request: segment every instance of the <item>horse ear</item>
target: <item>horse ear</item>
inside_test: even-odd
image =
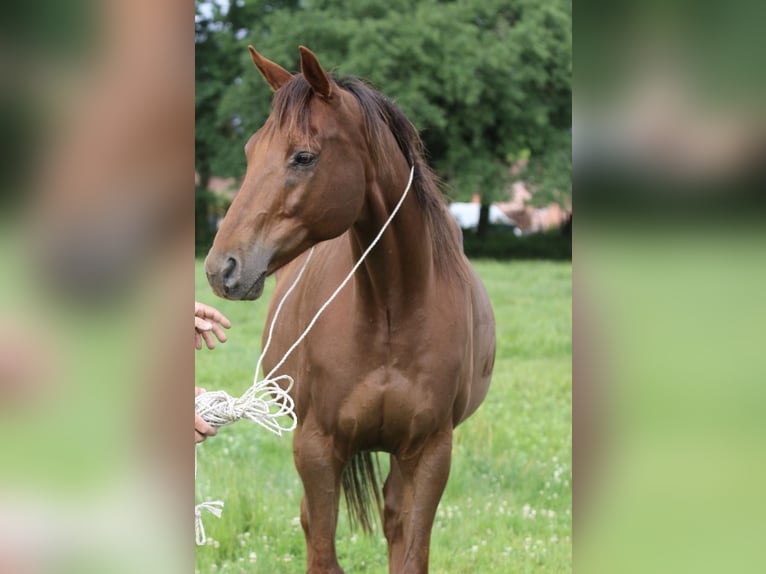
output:
[[[248,48],[253,62],[271,88],[275,92],[285,84],[292,78],[292,74],[277,64],[267,59],[258,53],[251,44]]]
[[[301,46],[299,48],[301,59],[301,72],[306,80],[315,92],[325,99],[329,100],[332,94],[332,83],[329,76],[322,67],[317,58],[308,48]]]

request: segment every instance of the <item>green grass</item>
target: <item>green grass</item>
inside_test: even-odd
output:
[[[498,354],[490,393],[479,411],[456,430],[451,474],[437,514],[431,542],[431,573],[436,574],[531,572],[571,572],[571,263],[558,262],[508,262],[481,261],[474,263],[490,293],[497,321]],[[290,436],[278,437],[257,426],[242,422],[224,429],[198,449],[199,468],[197,486],[197,500],[221,499],[226,502],[222,518],[204,515],[209,544],[196,550],[196,572],[259,573],[305,572],[304,540],[298,517],[302,487],[293,466]],[[234,322],[227,343],[212,351],[198,351],[196,358],[196,382],[209,390],[223,389],[238,397],[252,382],[271,284],[261,300],[249,303],[224,301],[212,295],[198,261],[196,273],[197,299],[216,306]],[[343,506],[337,537],[340,563],[348,573],[387,573],[386,547],[380,526],[372,537],[350,531]]]

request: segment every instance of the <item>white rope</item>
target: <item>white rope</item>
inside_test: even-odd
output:
[[[201,515],[201,510],[206,510],[218,518],[221,516],[224,504],[221,500],[216,501],[208,501],[195,506],[195,540],[197,545],[201,546],[206,543],[207,539]]]
[[[271,323],[266,343],[258,360],[255,372],[253,385],[237,400],[224,391],[215,391],[202,393],[195,398],[195,411],[207,422],[216,427],[225,426],[243,418],[260,425],[277,435],[294,430],[297,424],[293,400],[289,393],[294,383],[294,379],[286,374],[271,378],[309,333],[319,318],[350,280],[356,271],[381,238],[402,205],[411,187],[414,175],[414,163],[405,190],[383,226],[348,274],[317,312],[299,337],[285,353],[281,359],[261,381],[257,380],[265,354],[270,346],[276,322],[285,302],[296,287],[314,253],[314,247],[312,247],[298,274],[278,305]],[[208,501],[195,506],[195,536],[198,545],[205,545],[206,537],[200,511],[205,510],[220,518],[223,506],[223,501]],[[286,416],[291,421],[287,426],[283,426],[280,419]],[[277,382],[282,380],[287,382],[283,388]],[[195,450],[195,480],[196,478],[196,448]]]

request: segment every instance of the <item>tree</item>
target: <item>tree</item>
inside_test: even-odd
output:
[[[298,44],[305,44],[318,54],[324,65],[339,73],[363,76],[398,103],[420,130],[434,168],[448,184],[451,196],[464,200],[478,193],[485,207],[500,196],[511,177],[509,167],[513,158],[529,155],[529,170],[515,177],[528,178],[537,190],[564,204],[571,195],[571,3],[567,0],[553,0],[543,3],[532,0],[321,0],[310,2],[246,1],[232,4],[228,14],[219,14],[215,31],[208,26],[205,49],[210,49],[210,37],[216,50],[231,50],[232,54],[217,56],[225,67],[214,75],[215,110],[197,110],[210,114],[215,134],[201,133],[217,175],[240,175],[246,166],[241,149],[247,136],[258,128],[268,113],[271,94],[252,68],[245,45],[250,44],[291,71],[298,69]]]

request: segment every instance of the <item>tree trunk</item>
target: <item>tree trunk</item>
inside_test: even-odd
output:
[[[480,208],[478,224],[477,229],[477,237],[483,240],[486,236],[488,232],[490,223],[489,218],[490,204],[482,203]]]

